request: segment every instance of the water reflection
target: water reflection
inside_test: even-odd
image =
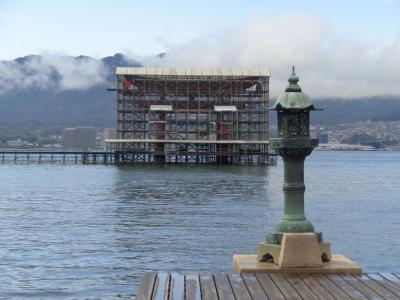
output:
[[[116,232],[125,233],[124,238],[119,241],[124,247],[129,244],[131,262],[137,270],[169,270],[190,271],[196,264],[196,270],[230,270],[232,249],[254,250],[255,242],[262,238],[266,210],[268,210],[268,167],[208,166],[149,166],[120,167],[114,184],[115,220],[119,220],[115,227]],[[137,277],[142,276],[141,272],[137,272]],[[249,217],[253,222],[249,222]]]

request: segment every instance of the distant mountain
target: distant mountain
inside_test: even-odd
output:
[[[377,96],[374,97],[345,100],[341,99],[327,99],[314,101],[315,106],[324,108],[324,111],[313,113],[312,121],[319,124],[349,123],[363,121],[395,121],[400,120],[400,97],[388,96]]]
[[[312,99],[312,101],[317,108],[322,108],[322,111],[311,112],[311,122],[314,124],[322,124],[353,123],[363,121],[396,121],[400,120],[400,97],[388,96],[378,96],[374,97],[351,99],[342,99],[338,98],[324,99]],[[270,112],[270,119],[271,123],[276,122],[276,112]],[[270,99],[271,104],[274,103],[274,99]]]
[[[102,58],[101,61],[105,66],[107,70],[107,80],[111,82],[116,80],[115,79],[115,71],[116,67],[140,67],[141,65],[140,63],[134,60],[129,58],[122,54],[118,53],[114,55]]]
[[[118,53],[112,56],[105,57],[99,60],[86,56],[71,57],[67,56],[49,56],[33,55],[17,58],[11,61],[0,61],[0,126],[83,126],[112,127],[115,123],[115,93],[105,91],[109,87],[113,87],[115,83],[115,70],[116,66],[139,67],[140,63],[121,54]]]
[[[88,56],[30,55],[17,58],[11,61],[0,61],[0,127],[57,127],[80,126],[110,127],[115,126],[116,111],[115,104],[115,93],[107,92],[106,88],[115,86],[115,67],[120,66],[141,66],[140,62],[134,60],[122,54],[118,53],[99,60]],[[312,113],[312,123],[317,124],[329,124],[364,121],[387,121],[400,120],[400,97],[385,97],[384,96],[361,99],[314,99],[315,106],[324,107],[324,111]],[[275,114],[271,112],[271,121],[275,120]],[[166,53],[160,53],[159,58],[163,57]],[[271,98],[271,105],[275,101]]]

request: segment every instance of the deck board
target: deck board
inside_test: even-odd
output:
[[[344,290],[339,287],[328,278],[324,275],[318,275],[312,274],[311,276],[317,281],[337,299],[344,300],[350,300],[351,298]]]
[[[379,295],[385,299],[398,300],[400,300],[400,297],[396,296],[396,294],[393,294],[390,290],[386,288],[382,285],[374,280],[370,277],[366,275],[358,276],[354,276],[353,274],[353,277],[355,277],[375,292]]]
[[[279,289],[274,283],[268,274],[264,273],[255,274],[256,277],[259,281],[266,294],[270,299],[285,300],[285,298]]]
[[[154,287],[157,274],[153,272],[148,272],[147,274],[146,272],[142,280],[141,284],[136,300],[149,300],[151,299]]]
[[[199,273],[183,274],[174,272],[170,273],[163,272],[155,273],[149,272],[143,276],[136,300],[244,300],[260,300],[269,299],[273,300],[294,299],[313,299],[336,300],[359,299],[377,299],[400,300],[400,278],[397,274],[387,273],[364,274],[361,276],[345,274],[310,274],[278,273],[260,273],[254,274],[250,273],[236,274],[218,272],[214,273]]]
[[[345,280],[340,276],[336,274],[332,274],[334,275],[326,275],[330,280],[340,288],[346,292],[352,299],[363,300],[367,299],[363,294],[352,285]]]
[[[382,297],[371,288],[370,287],[365,285],[362,281],[357,278],[359,276],[355,276],[347,274],[342,274],[340,276],[358,290],[369,299],[382,299]]]
[[[236,299],[251,300],[252,300],[251,296],[240,274],[234,274],[228,274],[228,277],[230,282]]]
[[[389,280],[383,277],[379,274],[367,274],[367,276],[371,278],[383,286],[387,289],[391,291],[394,295],[400,295],[400,287],[395,284]],[[400,298],[400,296],[396,296],[399,298]]]
[[[169,291],[169,287],[170,279],[171,275],[167,273],[161,272],[157,274],[153,291],[152,300],[164,300],[168,299]]]
[[[175,273],[171,273],[169,287],[169,294],[168,299],[171,300],[184,300],[185,298],[185,278],[183,274],[176,273],[174,272]]]
[[[220,300],[235,300],[235,297],[229,281],[228,276],[226,273],[217,273],[215,274],[214,275],[214,279],[216,286],[218,295]]]
[[[325,288],[313,277],[309,274],[297,274],[297,275],[302,282],[314,293],[317,298],[318,299],[335,300],[334,296],[331,294],[329,290]]]
[[[268,299],[268,297],[264,291],[264,290],[260,284],[255,274],[251,274],[247,273],[248,274],[241,274],[244,281],[250,294],[252,299],[255,300],[259,300]]]
[[[185,299],[188,300],[201,300],[201,295],[200,286],[199,275],[189,274],[191,275],[185,275]]]
[[[300,296],[293,287],[286,279],[281,273],[270,273],[272,274],[268,274],[272,279],[273,281],[278,287],[284,296],[287,300],[299,300],[303,299]]]
[[[213,274],[204,274],[200,275],[200,283],[202,299],[205,300],[214,300],[218,299],[217,292],[214,280]]]
[[[303,299],[318,300],[317,296],[312,292],[304,282],[304,281],[300,279],[297,275],[298,274],[284,274],[284,276],[292,286]]]
[[[393,283],[394,284],[400,287],[400,280],[396,275],[389,273],[378,273],[382,276]]]

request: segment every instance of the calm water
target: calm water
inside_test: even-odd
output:
[[[130,167],[69,165],[0,165],[0,297],[13,298],[67,299],[72,298],[128,298],[137,292],[138,284],[143,272],[150,270],[231,270],[231,256],[235,253],[254,253],[257,245],[282,214],[282,163],[275,167],[145,166]],[[400,212],[399,185],[400,153],[380,152],[315,152],[306,160],[307,216],[332,244],[334,253],[343,253],[362,265],[368,271],[400,271]]]

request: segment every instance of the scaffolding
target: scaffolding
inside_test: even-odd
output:
[[[122,163],[137,162],[176,163],[254,163],[269,163],[268,142],[269,73],[267,69],[178,69],[156,68],[133,68],[117,67],[117,86],[113,90],[117,92],[117,138],[105,140],[108,147],[115,151],[117,160]]]

